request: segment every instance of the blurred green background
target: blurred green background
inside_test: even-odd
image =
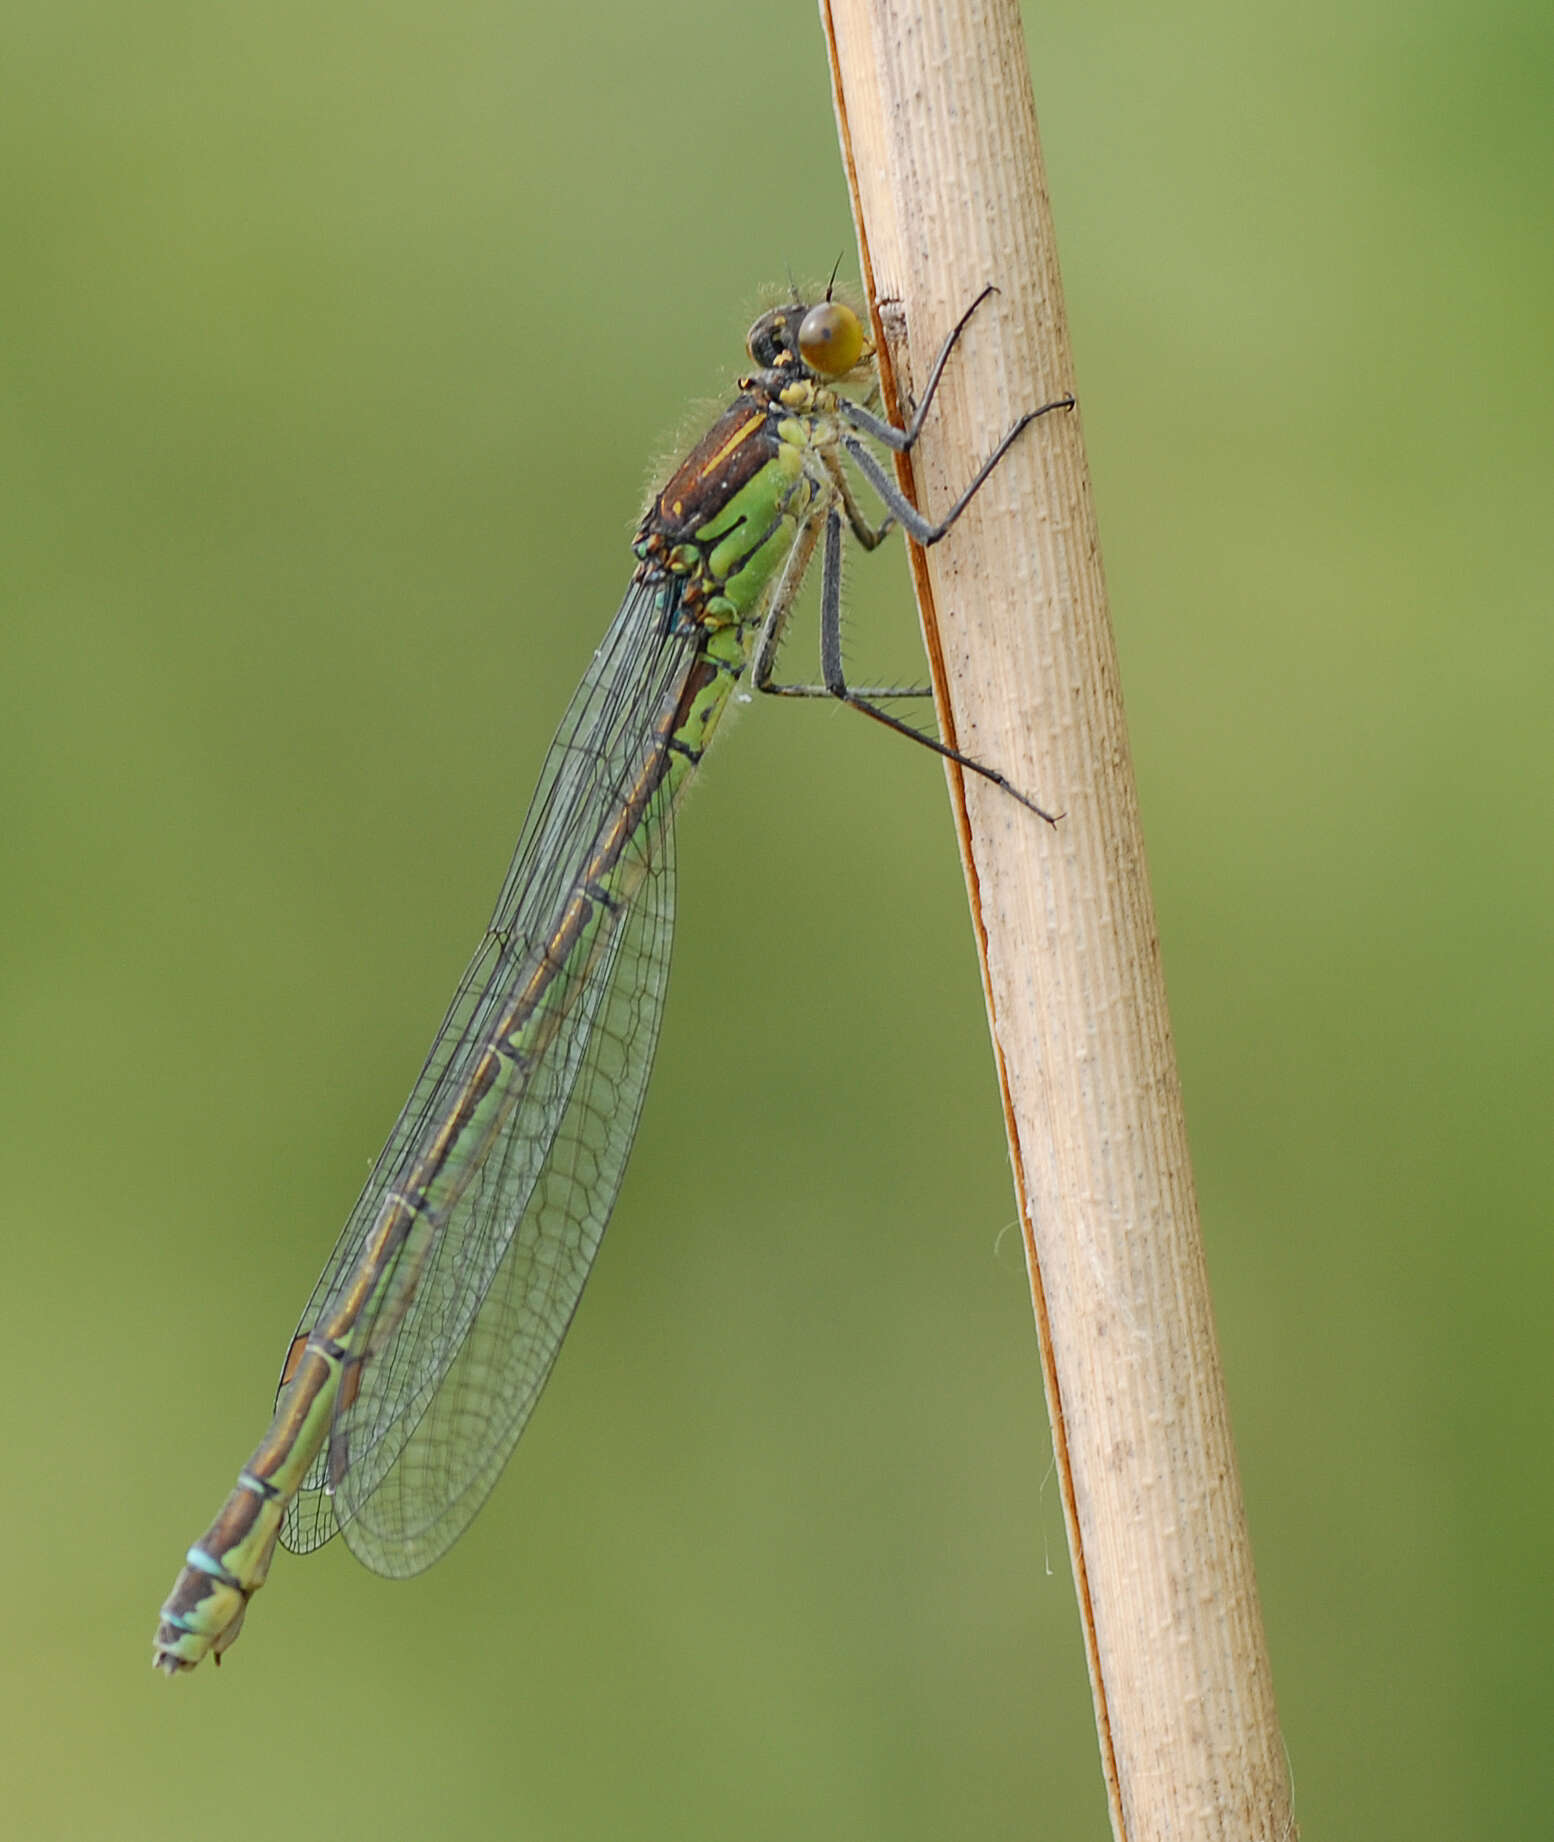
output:
[[[839,710],[775,705],[743,713],[683,816],[678,959],[657,1075],[616,1222],[548,1398],[498,1494],[448,1561],[409,1586],[377,1581],[339,1552],[278,1566],[229,1665],[168,1686],[148,1669],[156,1607],[263,1426],[286,1337],[486,917],[548,735],[625,582],[628,538],[652,471],[734,371],[762,282],[856,265],[814,12],[668,0],[658,6],[57,4],[0,15],[5,615],[0,633],[0,988],[7,1246],[0,1807],[19,1838],[257,1838],[297,1828],[378,1838],[1102,1838],[1107,1826],[977,975],[939,770]],[[1060,4],[1027,15],[1226,1360],[1281,1704],[1305,1835],[1513,1836],[1547,1831],[1551,1678],[1550,777],[1554,27],[1546,3]],[[917,652],[900,556],[852,569],[853,660],[910,674]]]

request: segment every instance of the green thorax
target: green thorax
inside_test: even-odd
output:
[[[699,624],[709,629],[750,624],[760,612],[802,528],[822,511],[833,492],[826,461],[839,442],[834,392],[808,377],[765,372],[740,380],[742,392],[699,441],[652,502],[639,527],[634,545],[642,571],[663,571],[683,579],[679,606]]]

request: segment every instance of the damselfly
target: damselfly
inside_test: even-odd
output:
[[[908,427],[897,430],[844,392],[873,385],[873,352],[859,318],[828,291],[816,304],[791,299],[755,321],[737,395],[652,501],[635,536],[636,571],[553,742],[486,935],[455,995],[426,1063],[302,1316],[283,1368],[273,1421],[212,1526],[192,1549],[161,1614],[153,1661],[172,1675],[231,1645],[280,1541],[297,1553],[317,1548],[338,1530],[361,1561],[386,1576],[412,1575],[440,1557],[476,1515],[525,1427],[553,1365],[610,1217],[635,1133],[658,1034],[673,924],[673,813],[735,688],[834,696],[1001,786],[1042,818],[1050,817],[993,770],[912,729],[845,681],[840,656],[842,523],[870,550],[896,521],[921,546],[941,540],[1023,428],[1070,397],[1021,416],[944,517],[932,522],[906,500],[864,442],[911,451],[950,354],[987,289],[945,340]],[[822,538],[822,686],[777,685],[773,664],[799,584]],[[864,517],[842,462],[853,463],[888,509],[878,527]]]

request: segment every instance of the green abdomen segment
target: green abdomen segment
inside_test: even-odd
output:
[[[797,445],[736,403],[657,500],[638,537],[639,574],[554,742],[491,928],[293,1342],[271,1426],[209,1531],[192,1549],[161,1615],[155,1662],[175,1674],[233,1643],[280,1539],[305,1551],[342,1526],[355,1553],[382,1573],[407,1574],[431,1564],[464,1529],[500,1472],[547,1378],[619,1187],[656,1041],[672,920],[672,809],[710,740],[749,654],[757,617],[791,551],[812,493]],[[619,675],[634,651],[634,675],[624,696]]]

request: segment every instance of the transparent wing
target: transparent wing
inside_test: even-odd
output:
[[[596,903],[590,944],[549,979],[507,1087],[497,1129],[449,1153],[453,1198],[439,1227],[353,1332],[357,1386],[343,1392],[328,1442],[287,1515],[281,1539],[294,1551],[310,1551],[343,1527],[352,1550],[374,1570],[399,1576],[421,1570],[447,1549],[480,1507],[528,1420],[568,1327],[620,1186],[650,1072],[667,977],[673,917],[672,808],[663,787],[644,806],[621,851],[616,903]],[[299,1337],[325,1318],[359,1275],[385,1201],[461,1115],[478,1061],[513,997],[546,963],[545,950],[664,742],[663,711],[672,707],[695,659],[696,632],[677,621],[678,586],[661,580],[634,584],[574,697],[549,753],[486,937],[460,984],[422,1072],[301,1319]]]
[[[383,1574],[403,1574],[432,1564],[463,1531],[496,1482],[544,1387],[579,1299],[617,1196],[647,1086],[667,979],[673,914],[672,831],[662,828],[652,873],[612,943],[613,963],[596,981],[585,1049],[560,1120],[503,1258],[483,1244],[476,1263],[495,1268],[467,1330],[460,1327],[475,1291],[457,1270],[471,1254],[445,1235],[423,1296],[447,1300],[421,1315],[458,1339],[449,1364],[416,1360],[369,1401],[366,1382],[346,1426],[353,1459],[334,1501],[345,1505],[345,1540],[360,1560]],[[515,1165],[529,1166],[521,1146],[509,1138],[501,1171],[493,1180],[490,1159],[476,1186],[511,1193]],[[375,1441],[357,1458],[364,1412],[374,1421]],[[377,1430],[386,1410],[397,1416],[391,1427]]]

